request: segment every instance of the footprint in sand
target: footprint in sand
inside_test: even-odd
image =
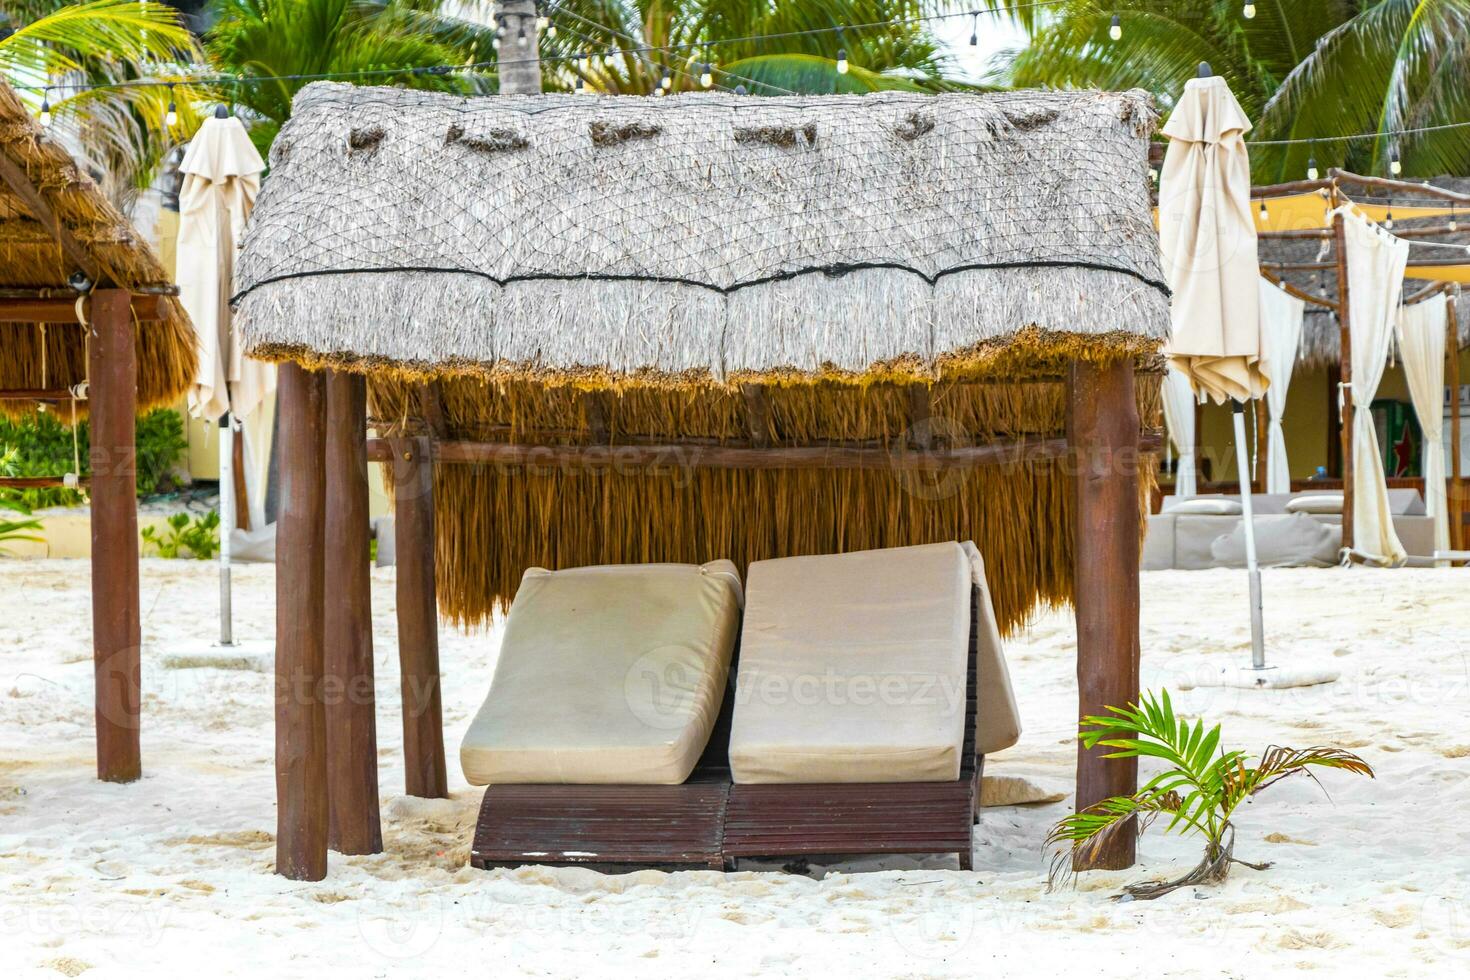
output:
[[[1331,933],[1324,931],[1305,931],[1290,929],[1278,940],[1277,945],[1284,949],[1328,949],[1339,948],[1346,945]]]

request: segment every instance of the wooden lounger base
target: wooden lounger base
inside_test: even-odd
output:
[[[954,853],[962,870],[971,870],[975,812],[982,760],[977,760],[973,774],[952,782],[872,784],[737,784],[710,778],[674,786],[594,785],[505,785],[489,787],[483,800],[471,852],[471,865],[480,869],[528,864],[580,864],[691,865],[717,870],[733,870],[737,858],[777,858],[821,855]]]
[[[678,785],[504,785],[488,787],[480,812],[471,852],[471,866],[483,869],[524,864],[594,864],[695,865],[721,871],[725,866],[721,845],[729,781],[693,781]]]

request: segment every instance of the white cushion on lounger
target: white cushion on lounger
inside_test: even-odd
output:
[[[979,588],[977,636],[977,702],[975,751],[981,755],[994,753],[1018,743],[1021,732],[1020,718],[1010,679],[982,557],[974,544],[968,541],[961,544],[970,562],[973,585]]]
[[[738,783],[943,781],[958,778],[963,737],[972,571],[965,549],[953,542],[905,548],[760,561],[750,565],[730,748],[732,777]]]
[[[723,560],[701,566],[668,564],[584,567],[553,572],[537,568],[527,570],[510,610],[490,692],[470,726],[461,748],[461,764],[471,784],[547,783],[680,784],[687,779],[709,739],[722,700],[739,623],[742,592],[735,565]]]

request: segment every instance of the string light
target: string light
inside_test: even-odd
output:
[[[667,66],[665,66],[660,80],[659,86],[663,89],[668,91],[672,91],[673,85],[672,73]]]
[[[1398,151],[1394,149],[1390,163],[1390,171],[1392,175],[1397,176],[1402,173],[1402,165],[1400,160]]]
[[[969,41],[969,45],[973,47],[978,46],[978,21],[979,11],[971,11],[972,21],[972,32]]]
[[[1392,208],[1391,198],[1389,198],[1387,202],[1385,214],[1385,227],[1391,231],[1394,226],[1394,221],[1391,208]]]
[[[174,87],[171,83],[168,87],[169,99],[165,120],[166,126],[171,128],[176,125],[178,120],[177,111],[174,95]]]
[[[1318,180],[1320,175],[1315,156],[1309,156],[1307,167],[1307,178],[1310,180]]]
[[[1253,19],[1256,15],[1256,5],[1248,0],[1244,4],[1242,14],[1245,19]]]
[[[836,69],[839,74],[847,74],[849,70],[849,65],[845,49],[839,49],[837,55]]]
[[[1121,17],[1117,14],[1112,14],[1111,23],[1109,30],[1109,35],[1113,41],[1121,40],[1122,34]]]
[[[550,17],[543,15],[539,15],[536,20],[538,31],[545,32],[551,27]]]
[[[49,86],[44,94],[40,111],[39,118],[40,125],[44,128],[49,128],[51,121],[51,108],[49,102]]]
[[[518,30],[517,43],[520,48],[526,48],[528,45],[528,40],[526,32],[523,26]]]
[[[705,88],[710,88],[713,84],[713,75],[711,65],[708,61],[701,64],[701,70],[699,78],[700,84]]]
[[[1269,213],[1265,202],[1263,199],[1260,204],[1258,215],[1261,222],[1266,223],[1269,219]]]
[[[1448,226],[1448,231],[1452,233],[1457,231],[1457,225],[1455,208],[1453,204],[1451,204]]]

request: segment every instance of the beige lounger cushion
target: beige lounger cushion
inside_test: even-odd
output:
[[[733,779],[739,783],[944,781],[958,778],[964,726],[972,568],[968,551],[956,542],[907,548],[762,561],[750,566],[730,753]]]
[[[471,784],[538,783],[679,784],[687,779],[708,741],[722,700],[740,619],[741,585],[735,565],[723,560],[701,566],[666,564],[585,567],[556,571],[528,569],[511,607],[491,688],[462,743],[461,764]]]

